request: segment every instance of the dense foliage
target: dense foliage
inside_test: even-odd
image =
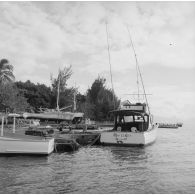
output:
[[[52,102],[56,101],[55,100],[54,95],[51,90],[51,88],[46,86],[47,85],[41,84],[35,84],[28,80],[29,81],[24,82],[18,81],[20,82],[15,82],[16,87],[19,89],[20,93],[21,94],[26,98],[31,108],[31,109],[36,110],[41,107],[44,108],[52,108]]]
[[[0,84],[0,107],[3,111],[16,112],[24,112],[28,107],[29,106],[27,102],[25,97],[20,94],[19,91],[16,86],[12,83],[8,83],[5,85]]]
[[[20,92],[21,93],[22,93],[31,107],[32,110],[37,111],[38,111],[39,108],[56,108],[57,94],[57,92],[55,88],[49,87],[43,84],[38,84],[40,83],[35,84],[28,80],[29,81],[23,82],[20,81],[15,83]],[[66,88],[64,91],[60,92],[59,102],[59,106],[60,108],[68,106],[73,104],[73,98],[74,88]]]
[[[20,92],[16,86],[14,82],[15,78],[13,72],[13,67],[9,62],[7,59],[3,59],[1,60],[0,61],[0,111],[13,112],[21,112],[25,111],[28,107],[29,106],[25,98]]]
[[[106,80],[104,78],[98,77],[93,83],[90,89],[88,89],[86,96],[86,100],[84,106],[84,111],[86,115],[87,116],[96,120],[104,120],[108,119],[108,114],[111,110],[115,109],[115,105],[117,108],[120,102],[116,96],[117,95],[113,94],[112,90],[106,88],[105,84]]]
[[[83,112],[85,113],[85,117],[100,121],[108,119],[108,112],[114,109],[114,103],[118,108],[119,101],[115,94],[113,96],[112,90],[108,89],[105,85],[106,80],[104,78],[98,77],[84,95],[79,93],[76,88],[71,87],[67,87],[67,80],[71,77],[72,73],[71,65],[59,71],[57,78],[51,77],[51,87],[39,83],[35,84],[28,80],[29,81],[24,82],[20,81],[14,82],[13,68],[13,67],[9,68],[10,72],[5,77],[5,72],[3,71],[3,78],[0,83],[0,109],[7,109],[11,112],[18,112],[29,111],[36,112],[40,108],[57,108],[57,91],[60,90],[59,97],[59,108],[67,107],[68,106],[72,106],[65,110],[73,111],[73,100],[75,92],[76,94],[77,111]],[[1,69],[3,70],[2,66],[3,67],[10,66],[7,59],[3,61],[1,59]],[[12,77],[13,79],[7,79]],[[10,77],[8,76],[13,75]],[[57,84],[60,83],[60,85]]]

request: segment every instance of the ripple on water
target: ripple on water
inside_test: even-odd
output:
[[[69,153],[53,154],[47,157],[0,157],[0,192],[3,193],[195,193],[195,165],[195,143],[194,138],[195,134],[193,128],[181,130],[159,129],[158,136],[156,143],[145,148],[133,147],[100,147],[102,146],[87,148],[89,147],[82,148],[73,153]]]

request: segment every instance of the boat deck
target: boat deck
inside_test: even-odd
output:
[[[52,139],[50,138],[38,136],[25,135],[25,131],[23,130],[20,131],[16,131],[16,133],[9,132],[5,132],[5,130],[2,137],[0,137],[0,138],[4,138],[7,137],[5,138],[15,139],[30,140],[36,141],[45,140]]]

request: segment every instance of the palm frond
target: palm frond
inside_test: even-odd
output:
[[[12,72],[7,71],[4,71],[0,72],[0,83],[5,84],[10,82],[14,82],[15,80],[15,78]]]
[[[3,65],[2,69],[6,69],[12,71],[13,71],[13,66],[8,64],[4,64],[6,65]]]

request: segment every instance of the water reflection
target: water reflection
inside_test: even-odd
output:
[[[191,193],[195,192],[195,188],[193,184],[195,181],[195,170],[194,166],[195,162],[195,146],[194,137],[195,133],[192,128],[191,130],[179,131],[169,130],[164,129],[160,130],[156,143],[147,147],[103,147],[99,146],[82,148],[73,153],[52,154],[48,157],[0,157],[0,192],[3,193],[178,193]]]
[[[114,158],[119,160],[128,161],[134,160],[135,161],[147,159],[147,154],[146,156],[145,148],[141,147],[112,147],[111,150],[110,150],[113,155]]]

